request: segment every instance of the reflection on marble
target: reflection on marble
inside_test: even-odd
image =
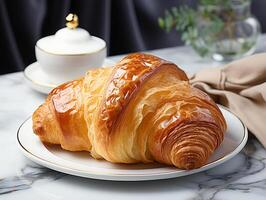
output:
[[[15,73],[7,75],[0,76],[0,144],[1,148],[0,155],[0,199],[28,199],[26,200],[47,199],[55,200],[62,199],[144,199],[152,198],[153,200],[160,199],[192,199],[196,200],[207,199],[211,200],[216,199],[230,200],[235,199],[239,200],[244,199],[254,199],[259,200],[266,199],[266,150],[253,138],[249,139],[248,143],[242,152],[227,162],[210,170],[190,176],[166,180],[139,182],[118,182],[104,181],[81,178],[63,174],[43,167],[36,164],[25,158],[17,147],[16,140],[16,132],[19,126],[44,100],[45,96],[34,91],[29,88],[24,81],[22,73]],[[202,60],[188,47],[180,47],[153,51],[155,54],[178,63],[185,68],[185,71],[192,73],[206,66],[217,66],[219,63]],[[260,42],[258,47],[259,51],[266,49],[266,42]],[[115,60],[119,59],[119,56],[111,58]],[[266,37],[261,38],[266,41]]]
[[[64,176],[64,174],[55,172],[55,171],[36,165],[30,165],[25,165],[21,170],[21,174],[18,176],[13,176],[5,178],[0,181],[0,194],[4,194],[13,192],[21,190],[30,189],[33,183],[38,180],[43,179],[52,180],[50,181],[56,180]]]

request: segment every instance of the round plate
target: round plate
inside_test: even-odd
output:
[[[46,94],[48,94],[52,89],[61,84],[60,82],[51,82],[49,76],[45,74],[42,70],[40,65],[38,62],[34,62],[25,68],[24,72],[24,76],[26,81],[30,87],[39,92]],[[113,61],[109,59],[105,59],[103,65],[104,67],[108,67],[113,65],[114,63]]]
[[[20,148],[26,157],[39,164],[57,171],[73,175],[96,179],[122,181],[139,181],[148,180],[165,179],[183,176],[203,171],[212,168],[225,162],[240,152],[247,142],[248,134],[247,129],[240,120],[240,119],[223,107],[220,108],[226,120],[228,127],[224,140],[220,146],[210,158],[207,164],[199,169],[189,170],[183,170],[155,163],[151,164],[115,164],[102,160],[96,160],[92,158],[88,152],[74,152],[66,151],[55,145],[44,145],[32,131],[32,122],[31,118],[27,119],[21,126],[18,131],[17,136],[18,143]]]

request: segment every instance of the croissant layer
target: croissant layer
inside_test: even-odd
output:
[[[191,86],[185,73],[174,64],[154,56],[146,54],[137,53],[127,56],[111,68],[101,68],[88,71],[84,78],[66,83],[54,89],[48,96],[45,102],[33,113],[33,130],[43,142],[61,145],[63,149],[71,151],[89,151],[94,158],[101,159],[116,163],[139,163],[158,162],[175,166],[181,169],[193,169],[203,166],[214,151],[222,142],[226,128],[225,119],[217,106],[207,94]]]

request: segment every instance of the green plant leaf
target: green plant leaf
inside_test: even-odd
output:
[[[158,23],[160,28],[164,29],[165,25],[164,20],[162,18],[158,18]]]

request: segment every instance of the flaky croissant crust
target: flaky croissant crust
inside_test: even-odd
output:
[[[100,158],[117,163],[158,162],[175,166],[182,169],[191,169],[203,166],[213,152],[222,142],[226,128],[226,123],[219,109],[207,94],[189,85],[187,75],[174,64],[154,56],[146,54],[137,53],[125,57],[112,68],[102,68],[88,71],[84,78],[66,83],[54,89],[48,96],[44,104],[39,107],[33,114],[33,129],[43,142],[61,145],[63,149],[74,151],[90,151],[94,158]]]

